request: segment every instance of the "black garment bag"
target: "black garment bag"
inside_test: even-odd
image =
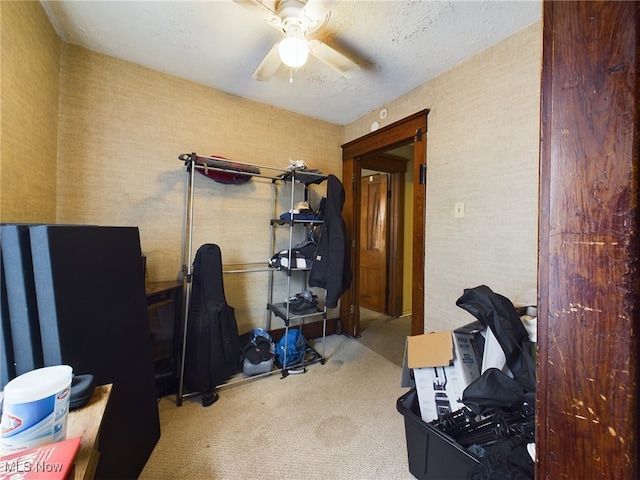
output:
[[[203,405],[208,406],[216,400],[215,388],[241,370],[241,358],[239,337],[234,308],[227,304],[224,292],[220,246],[213,244],[204,244],[197,251],[194,262],[192,293],[187,325],[187,345],[185,356],[184,382],[188,389],[203,393]]]
[[[456,305],[472,314],[487,328],[491,329],[505,354],[507,364],[515,379],[527,392],[535,391],[535,363],[530,352],[531,344],[526,330],[515,308],[509,299],[492,291],[489,287],[482,285],[471,289],[465,289],[463,295],[457,300]]]
[[[534,478],[534,463],[527,450],[527,444],[535,441],[535,426],[534,421],[536,380],[535,375],[535,363],[531,354],[531,346],[528,334],[515,308],[509,299],[492,291],[488,286],[481,285],[475,288],[466,289],[456,304],[476,317],[484,326],[492,331],[505,354],[507,366],[513,375],[513,379],[502,371],[495,368],[489,368],[482,375],[467,386],[462,395],[462,402],[475,414],[481,414],[490,419],[491,426],[495,426],[501,435],[482,447],[484,451],[480,463],[468,471],[466,479],[471,480],[529,480]]]

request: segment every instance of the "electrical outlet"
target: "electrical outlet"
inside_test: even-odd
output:
[[[464,203],[460,202],[454,204],[454,217],[457,218],[463,218],[464,216]]]

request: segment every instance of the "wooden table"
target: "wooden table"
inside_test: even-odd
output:
[[[107,405],[111,391],[113,385],[109,384],[107,385],[97,386],[92,397],[87,405],[77,410],[69,412],[67,422],[67,438],[73,438],[78,436],[82,436],[82,440],[80,446],[75,462],[75,480],[93,479],[99,459],[99,433],[105,409]]]

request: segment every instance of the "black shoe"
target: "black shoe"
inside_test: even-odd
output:
[[[304,298],[299,296],[295,296],[295,297],[290,298],[288,302],[289,306],[289,310],[292,310],[297,307],[304,302]],[[285,309],[286,307],[286,301],[285,303]]]
[[[306,300],[306,299],[290,308],[291,312],[296,315],[301,315],[314,313],[318,312],[317,302],[316,298],[312,298],[311,301]]]
[[[291,311],[295,308],[297,308],[301,305],[306,301],[313,301],[313,296],[311,292],[307,290],[303,290],[305,291],[300,292],[289,298],[288,302],[289,306],[289,310]],[[286,306],[287,301],[284,305]]]
[[[209,392],[205,393],[202,394],[202,403],[203,407],[207,407],[210,406],[217,401],[219,397],[217,393],[214,390],[213,392]]]
[[[267,361],[271,359],[271,342],[266,338],[262,336],[258,336],[256,340],[256,346],[259,353],[260,359],[262,361]]]

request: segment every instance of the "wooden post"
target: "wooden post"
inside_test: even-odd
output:
[[[638,245],[639,199],[639,117],[640,95],[639,66],[640,2],[545,2],[543,9],[543,49],[540,190],[538,378],[537,399],[537,456],[536,479],[638,479],[638,401],[639,249]]]

